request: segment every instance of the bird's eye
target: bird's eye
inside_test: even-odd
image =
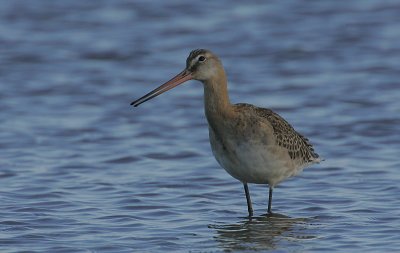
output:
[[[199,62],[203,62],[207,59],[203,56],[200,56],[198,59]]]

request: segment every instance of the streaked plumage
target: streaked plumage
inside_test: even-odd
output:
[[[271,213],[272,192],[273,187],[288,177],[296,175],[304,168],[314,163],[319,163],[320,159],[307,139],[295,131],[291,125],[276,113],[269,109],[261,108],[248,104],[231,104],[228,96],[226,76],[221,62],[211,51],[202,49],[192,50],[186,61],[186,69],[166,83],[132,103],[132,105],[136,106],[188,80],[193,79],[203,82],[204,86],[205,113],[209,126],[210,141],[213,153],[217,161],[229,174],[243,183],[247,200],[249,216],[253,214],[249,191],[246,183],[268,184],[270,189],[269,197],[268,212]]]

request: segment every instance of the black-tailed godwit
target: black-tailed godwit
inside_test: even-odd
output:
[[[269,185],[268,213],[272,213],[271,208],[273,188],[279,183],[289,177],[296,175],[309,165],[320,162],[320,158],[307,139],[294,130],[290,124],[272,110],[258,107],[248,104],[231,104],[228,96],[226,75],[222,64],[219,58],[209,50],[199,49],[192,51],[186,61],[186,68],[169,81],[130,104],[135,107],[191,79],[201,81],[204,86],[204,97],[205,113],[209,127],[209,135],[212,151],[217,161],[230,175],[243,183],[250,218],[253,214],[252,204],[247,183],[265,184]]]

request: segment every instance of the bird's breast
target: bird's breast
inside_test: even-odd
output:
[[[293,165],[288,158],[288,153],[275,145],[274,138],[269,125],[266,125],[262,122],[253,122],[249,121],[243,122],[231,121],[217,126],[209,125],[209,134],[212,151],[219,164],[233,177],[243,182],[275,185],[287,177],[297,173],[293,168]]]

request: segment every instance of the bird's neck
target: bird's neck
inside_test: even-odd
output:
[[[211,80],[204,81],[204,93],[205,113],[210,126],[216,122],[224,121],[224,119],[231,116],[233,112],[233,108],[229,98],[227,87],[227,82],[224,70],[221,70],[221,73],[215,78],[209,79]]]

